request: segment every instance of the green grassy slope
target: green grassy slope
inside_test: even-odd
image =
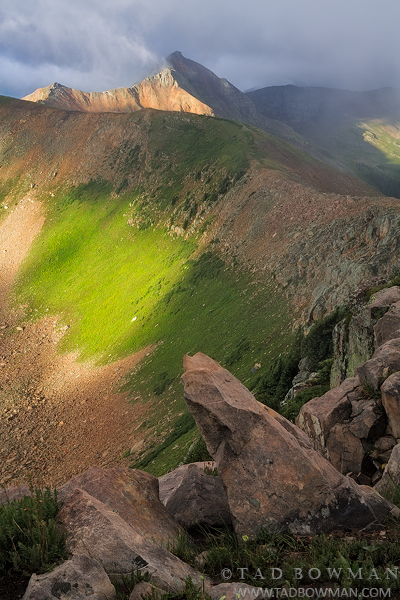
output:
[[[118,175],[113,183],[99,180],[72,188],[59,189],[53,198],[47,199],[47,220],[20,272],[16,288],[18,302],[26,304],[32,318],[57,313],[70,326],[60,345],[60,351],[78,350],[81,358],[109,362],[151,345],[157,347],[139,369],[128,378],[125,384],[133,399],[138,394],[152,406],[151,417],[144,425],[151,448],[163,441],[168,433],[177,432],[172,442],[146,468],[157,475],[179,463],[196,435],[196,429],[187,417],[180,380],[183,354],[201,351],[221,362],[251,388],[258,374],[250,372],[256,363],[261,364],[261,372],[277,354],[285,352],[292,338],[288,301],[279,294],[273,280],[257,280],[253,274],[239,267],[227,266],[218,255],[204,247],[202,236],[212,222],[214,206],[244,173],[254,152],[253,139],[247,128],[224,120],[160,114],[152,119],[146,144],[120,149],[108,158]]]

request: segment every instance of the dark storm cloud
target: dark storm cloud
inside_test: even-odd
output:
[[[400,43],[397,30],[400,14],[399,0],[301,0],[248,0],[244,1],[226,0],[112,0],[35,0],[15,0],[6,7],[0,7],[0,93],[21,96],[56,81],[68,86],[91,91],[131,85],[153,71],[169,53],[179,50],[187,57],[203,64],[241,89],[289,83],[358,89],[369,89],[389,85],[400,87],[399,55]]]

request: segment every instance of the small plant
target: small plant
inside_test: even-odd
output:
[[[136,585],[144,581],[146,582],[150,581],[150,574],[147,572],[141,572],[141,571],[132,569],[131,573],[126,575],[122,575],[118,578],[113,578],[111,583],[115,586],[117,600],[128,600],[135,586]]]
[[[37,489],[32,489],[32,496],[28,496],[0,506],[0,575],[6,573],[9,569],[31,573],[43,573],[51,569],[61,560],[66,558],[66,552],[65,548],[66,534],[61,532],[56,522],[56,516],[59,510],[57,498],[57,491],[48,488],[44,491]]]
[[[204,440],[202,436],[200,435],[197,440],[193,443],[184,459],[184,464],[189,464],[195,462],[211,461],[213,460],[208,451]]]

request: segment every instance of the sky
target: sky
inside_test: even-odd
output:
[[[129,87],[161,69],[165,57],[178,49],[186,57],[202,64],[243,91],[274,85],[320,86],[356,90],[365,90],[388,86],[400,88],[400,0],[95,0],[0,0],[0,94],[19,98],[54,82],[85,91],[103,91],[119,87]]]

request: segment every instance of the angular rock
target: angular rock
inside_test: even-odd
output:
[[[387,415],[389,423],[393,436],[398,439],[400,438],[400,372],[396,372],[389,376],[382,385],[381,388],[382,403]]]
[[[314,448],[323,453],[326,457],[326,445],[327,439],[332,429],[336,424],[341,423],[349,418],[352,412],[352,401],[353,397],[358,397],[360,392],[358,378],[348,378],[338,388],[334,388],[325,393],[322,397],[312,399],[302,407],[296,420],[296,425],[305,432],[311,441]]]
[[[372,300],[366,308],[371,322],[382,317],[385,312],[387,311],[390,306],[400,301],[400,286],[392,286],[389,288],[385,288],[373,295]]]
[[[383,453],[393,449],[396,444],[396,442],[395,438],[391,435],[386,435],[382,437],[375,441],[374,446],[377,449]]]
[[[395,338],[386,342],[376,350],[372,358],[356,369],[356,373],[359,377],[362,385],[372,386],[375,392],[378,392],[383,381],[384,377],[384,372],[388,370],[392,372],[400,371],[400,338]]]
[[[389,310],[385,314],[385,315],[378,320],[374,327],[375,343],[376,348],[380,346],[388,340],[400,337],[400,301],[390,306]]]
[[[182,526],[188,529],[198,526],[217,526],[231,523],[229,508],[221,478],[217,476],[207,475],[203,469],[194,464],[189,464],[175,469],[182,471],[179,484],[169,496],[165,502],[166,508]],[[160,482],[169,480],[174,477],[174,471],[160,478]]]
[[[358,438],[371,439],[381,437],[386,432],[387,420],[386,416],[375,400],[371,399],[364,399],[366,400],[357,402],[359,412],[353,418],[349,426],[349,431]]]
[[[103,469],[95,466],[90,468],[82,474],[73,478],[60,488],[59,493],[60,498],[65,501],[76,488],[82,489],[105,504],[109,509],[120,515],[136,532],[150,540],[165,546],[178,536],[180,528],[178,523],[165,508],[159,499],[159,491],[157,478],[145,472],[136,469],[120,468]]]
[[[394,485],[400,486],[400,444],[397,444],[393,449],[389,461],[384,470],[383,475],[379,482],[375,485],[374,489],[385,496],[390,498],[393,492]]]
[[[132,569],[150,573],[154,584],[163,588],[179,592],[184,588],[183,580],[189,576],[198,585],[201,581],[200,574],[169,552],[138,533],[112,509],[83,490],[76,488],[67,498],[59,513],[59,518],[67,531],[67,550],[75,554],[88,554],[100,562],[108,575],[123,574],[130,574]]]
[[[272,531],[286,530],[299,534],[309,534],[336,529],[374,527],[380,524],[393,506],[376,494],[372,497],[350,479],[342,475],[320,454],[314,450],[309,439],[301,430],[271,409],[258,403],[250,392],[236,379],[216,362],[203,354],[199,353],[192,357],[185,356],[183,381],[186,402],[206,443],[208,450],[216,462],[226,491],[234,528],[240,540],[243,535],[256,534],[262,526]]]
[[[351,433],[351,425],[338,423],[331,429],[326,445],[326,455],[331,463],[340,473],[345,474],[352,472],[357,473],[361,472],[364,455],[364,450],[360,439]]]
[[[76,554],[71,559],[56,567],[53,571],[40,575],[33,574],[29,582],[28,587],[23,597],[23,600],[43,600],[80,599],[88,598],[91,600],[99,600],[112,599],[116,598],[116,591],[104,569],[96,560],[86,555],[80,555]]]
[[[165,507],[165,505],[171,496],[182,481],[189,465],[185,464],[180,466],[166,474],[158,478],[159,486],[159,498]],[[215,461],[201,461],[199,462],[191,463],[203,470],[208,469],[211,473],[216,467]]]

